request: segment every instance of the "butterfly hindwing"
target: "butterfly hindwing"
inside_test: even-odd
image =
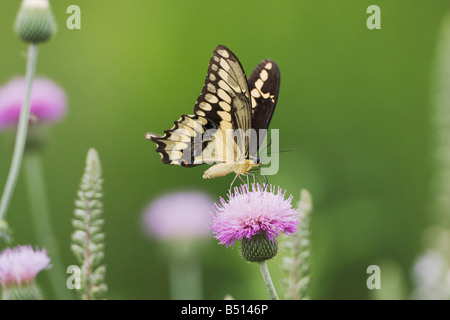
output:
[[[258,136],[258,144],[260,144],[264,137],[264,132],[258,131],[261,129],[268,129],[272,117],[277,103],[280,85],[280,72],[276,63],[269,59],[265,59],[255,69],[248,80],[248,84],[251,96],[252,112],[252,127],[256,132]]]
[[[164,164],[179,165],[189,167],[201,164],[203,163],[198,160],[202,158],[202,144],[207,142],[203,141],[205,138],[204,132],[209,129],[213,129],[214,125],[205,118],[197,115],[187,115],[183,114],[180,119],[174,122],[174,126],[170,129],[164,131],[164,136],[151,133],[147,133],[146,138],[151,140],[157,144],[157,148],[156,151],[160,154]]]

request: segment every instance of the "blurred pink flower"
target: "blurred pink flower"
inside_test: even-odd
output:
[[[214,203],[210,197],[201,192],[194,192],[181,192],[173,193],[162,196],[151,202],[145,211],[143,219],[148,232],[155,237],[161,240],[173,240],[171,239],[185,240],[195,238],[202,238],[212,236],[208,226],[209,226]]]
[[[299,213],[291,207],[292,195],[288,199],[284,199],[285,193],[279,186],[276,190],[274,186],[264,188],[260,184],[252,185],[251,191],[248,186],[244,185],[239,188],[234,187],[234,194],[230,191],[228,195],[228,201],[222,198],[220,200],[221,205],[215,204],[215,208],[216,214],[213,220],[211,228],[216,235],[216,239],[220,240],[220,244],[225,244],[227,247],[233,244],[237,240],[241,240],[245,237],[249,239],[256,234],[263,232],[267,234],[269,240],[274,241],[279,236],[281,231],[283,234],[294,233],[300,220]]]
[[[31,92],[31,122],[56,122],[62,119],[66,115],[67,101],[66,96],[61,87],[49,79],[38,77],[34,79]],[[19,120],[20,112],[25,95],[26,83],[24,77],[19,77],[11,80],[2,87],[0,87],[0,131],[17,125]]]
[[[12,249],[8,248],[0,253],[0,282],[2,286],[19,285],[33,281],[39,272],[49,267],[50,260],[45,249],[40,250],[38,249],[34,250],[31,246],[19,246]]]

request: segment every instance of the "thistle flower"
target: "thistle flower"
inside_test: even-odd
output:
[[[40,250],[38,249],[34,250],[31,246],[19,246],[12,249],[8,248],[0,253],[0,283],[5,287],[12,285],[20,285],[34,281],[37,274],[41,271],[49,267],[50,260],[45,249]]]
[[[297,225],[299,221],[299,212],[291,207],[292,195],[285,199],[285,192],[279,186],[276,190],[275,186],[265,187],[258,184],[253,184],[250,189],[246,184],[238,188],[234,188],[234,194],[230,191],[228,195],[228,200],[221,198],[220,203],[215,205],[215,214],[211,228],[215,234],[216,239],[220,240],[219,244],[225,244],[227,247],[233,244],[238,240],[242,240],[243,249],[241,248],[244,255],[249,254],[250,256],[243,258],[249,258],[253,261],[267,260],[275,256],[278,249],[270,246],[276,245],[276,238],[282,233],[287,234],[294,233],[297,229]],[[267,249],[275,252],[259,257],[257,252],[252,252],[253,246],[248,247],[249,252],[246,252],[248,241],[255,241],[255,247],[264,246],[268,246]]]
[[[45,249],[40,250],[38,249],[34,250],[31,246],[19,246],[12,249],[8,248],[0,253],[0,282],[3,287],[3,300],[32,300],[41,299],[40,293],[34,282],[36,275],[43,270],[49,268],[50,258],[49,258]]]
[[[164,195],[151,202],[145,210],[142,218],[145,228],[149,235],[162,242],[164,251],[169,259],[169,290],[171,298],[177,300],[184,299],[193,300],[202,299],[202,271],[201,264],[198,260],[197,255],[202,244],[199,240],[210,237],[211,234],[208,226],[211,220],[210,211],[213,205],[212,199],[204,193],[199,191],[182,191]]]
[[[265,285],[272,300],[279,300],[267,267],[267,260],[275,257],[278,251],[277,237],[282,233],[289,234],[296,232],[299,221],[299,212],[291,207],[292,195],[285,199],[285,192],[279,187],[270,186],[257,184],[252,184],[251,190],[247,184],[234,189],[234,195],[230,190],[227,201],[221,197],[219,205],[215,203],[215,213],[211,227],[220,243],[229,246],[241,239],[241,256],[249,262],[258,262]]]
[[[165,195],[155,200],[145,209],[143,219],[144,223],[149,234],[160,240],[175,240],[179,239],[183,240],[210,237],[210,231],[208,227],[211,220],[210,212],[214,203],[205,193],[192,191],[190,192],[178,192]]]
[[[67,101],[66,96],[61,87],[52,81],[42,77],[38,77],[33,82],[31,93],[31,114],[30,119],[31,123],[58,122],[66,115]],[[26,81],[22,76],[11,80],[5,85],[0,88],[0,131],[17,125],[19,121],[20,111],[23,104],[23,100],[25,96],[26,86]]]

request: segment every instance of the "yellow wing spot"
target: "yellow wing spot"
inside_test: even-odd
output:
[[[201,125],[200,121],[198,121],[189,117],[187,117],[185,121],[186,125],[187,125],[195,130],[197,128],[201,127]]]
[[[179,127],[176,131],[173,132],[180,131],[181,131],[180,136],[181,137],[182,135],[190,137],[195,137],[197,133],[196,132],[194,129],[187,124],[185,123],[181,123],[180,122]],[[173,134],[172,136],[174,136]]]
[[[230,77],[229,74],[222,69],[221,68],[218,72],[219,76],[224,80],[226,81],[224,82],[228,82],[228,81]]]
[[[218,50],[217,52],[222,56],[225,58],[229,58],[229,53],[225,50]]]
[[[176,151],[174,150],[170,152],[170,156],[169,156],[171,160],[176,160],[181,158],[183,154],[181,151]]]
[[[190,142],[191,140],[190,136],[189,136],[185,133],[188,133],[187,130],[183,129],[176,129],[178,130],[174,131],[170,137],[170,140],[175,141]]]
[[[206,111],[208,111],[212,110],[212,106],[209,103],[205,102],[201,101],[203,102],[200,102],[199,107],[200,105],[200,108]]]
[[[224,110],[229,112],[230,110],[231,112],[231,108],[230,104],[226,103],[228,102],[223,101],[219,101],[219,106]]]
[[[231,122],[223,120],[223,121],[220,122],[220,128],[225,131],[231,129],[232,129],[232,125]]]
[[[257,103],[254,97],[252,96],[251,98],[252,106],[253,110],[257,105]]]
[[[205,95],[205,100],[211,103],[216,103],[218,102],[218,98],[215,96],[209,93]]]
[[[203,126],[207,124],[208,120],[206,118],[200,117],[199,116],[198,120],[201,124]]]
[[[255,82],[255,86],[260,92],[262,89],[262,85],[263,87],[264,83],[261,79],[259,79]]]
[[[229,104],[231,104],[231,98],[223,89],[219,88],[217,91],[218,96],[223,100]]]
[[[268,78],[268,73],[267,71],[263,69],[260,74],[260,78],[264,81],[266,81]]]
[[[241,92],[241,90],[239,86],[233,78],[226,72],[222,69],[221,68],[218,72],[219,75],[225,82],[226,83],[233,88],[233,90],[237,92]],[[244,93],[246,92],[244,91],[243,91]],[[220,83],[219,84],[220,86]]]
[[[220,59],[220,65],[224,70],[228,72],[231,68],[229,64],[227,63],[225,59]]]
[[[207,88],[210,92],[215,93],[216,93],[216,89],[214,85],[212,83],[208,83],[207,86]]]
[[[177,142],[179,143],[174,143],[172,147],[172,150],[177,151],[179,151],[187,148],[188,146],[188,144],[184,142]],[[170,144],[167,144],[166,150],[168,150],[170,148]]]
[[[270,70],[272,69],[272,63],[270,62],[265,65],[265,69]]]
[[[261,97],[260,96],[260,93],[258,89],[257,90],[256,88],[252,90],[251,93],[252,97],[257,98]]]
[[[257,88],[263,98],[266,99],[268,99],[270,97],[270,93],[268,92],[266,93],[262,92],[262,87],[264,84],[264,82],[260,79],[258,79],[255,83],[256,90]],[[253,90],[252,91],[253,93]]]
[[[228,122],[231,122],[231,114],[227,112],[223,111],[218,111],[217,114],[224,120]]]

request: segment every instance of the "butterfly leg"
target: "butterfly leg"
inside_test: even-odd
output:
[[[235,181],[238,176],[238,174],[236,174],[233,180],[230,185],[230,190],[231,190],[233,185]]]
[[[245,182],[241,176],[241,174],[236,175],[238,176],[241,181],[245,184]]]
[[[253,180],[253,184],[256,185],[256,182],[257,178],[255,174],[253,173],[249,173],[249,176],[252,176]]]
[[[268,185],[268,179],[266,175],[262,175],[263,178],[264,176],[264,183],[261,182],[261,176],[258,176],[257,180],[260,185],[264,186],[264,191],[265,191]],[[252,174],[254,178],[254,182],[256,185],[256,175]]]
[[[265,191],[268,185],[268,179],[266,175],[262,175],[264,178],[265,180],[264,187]]]

